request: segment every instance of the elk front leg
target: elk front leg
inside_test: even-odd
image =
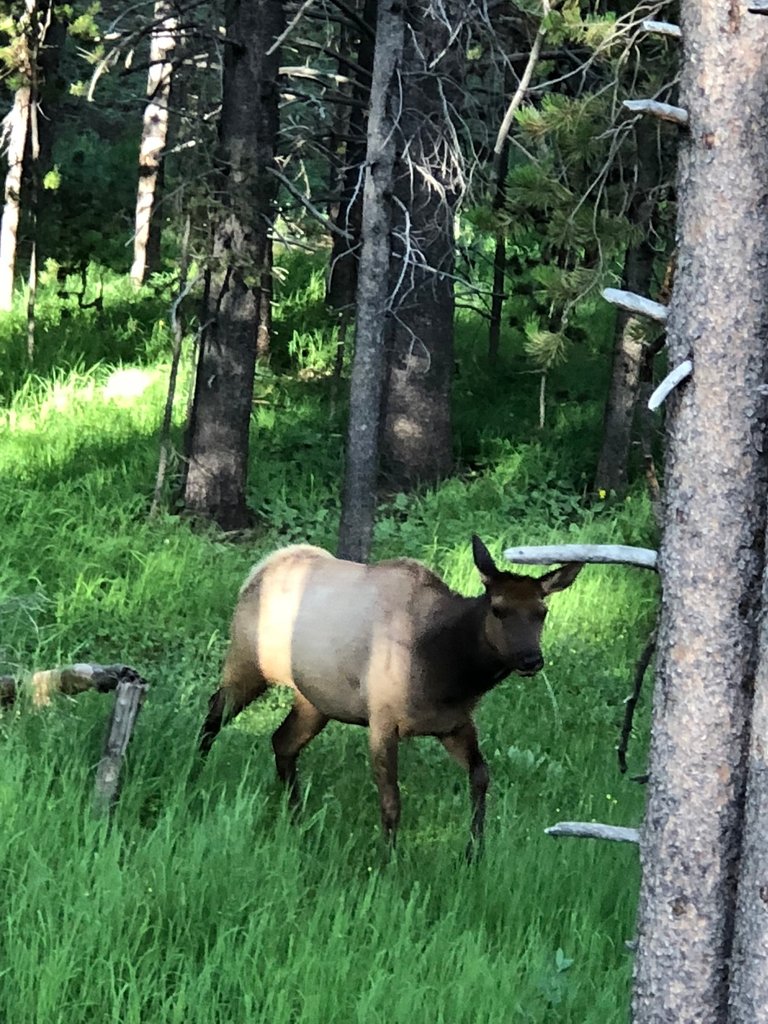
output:
[[[440,738],[446,750],[468,772],[472,808],[471,837],[467,850],[467,859],[471,860],[475,854],[482,851],[484,831],[486,796],[489,784],[489,775],[487,766],[479,747],[476,729],[472,721],[468,721],[451,734]]]
[[[396,728],[372,723],[370,729],[370,753],[373,772],[379,794],[382,826],[386,837],[391,846],[395,847],[397,830],[400,818],[400,796],[398,782],[398,748],[399,738]]]

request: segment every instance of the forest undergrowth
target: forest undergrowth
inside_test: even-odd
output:
[[[152,684],[129,754],[122,797],[111,828],[92,818],[91,787],[111,697],[90,693],[35,712],[24,699],[0,716],[0,1020],[3,1024],[311,1022],[406,1024],[600,1024],[627,1019],[638,851],[629,845],[550,839],[542,830],[559,819],[640,823],[643,789],[617,772],[615,747],[634,665],[651,629],[657,597],[653,574],[627,568],[587,566],[571,589],[553,598],[544,638],[546,669],[532,680],[511,678],[485,699],[476,718],[492,776],[486,856],[470,868],[462,860],[469,818],[465,780],[433,739],[413,740],[402,749],[403,824],[397,856],[383,856],[364,730],[331,723],[301,758],[306,801],[298,824],[292,824],[274,779],[269,736],[286,711],[287,698],[273,694],[223,732],[203,770],[196,771],[195,741],[208,695],[215,686],[237,589],[251,564],[280,544],[301,541],[336,546],[345,408],[332,395],[333,334],[316,311],[316,296],[292,292],[287,282],[276,310],[278,358],[257,372],[249,500],[256,514],[253,529],[232,538],[174,515],[171,491],[167,510],[149,519],[168,363],[163,287],[133,296],[120,286],[104,288],[104,311],[79,311],[52,297],[41,299],[41,345],[35,377],[24,367],[20,313],[0,324],[0,522],[0,672],[25,678],[31,670],[80,661],[132,663]],[[464,594],[480,592],[468,541],[477,531],[497,558],[511,544],[570,542],[655,543],[648,501],[638,488],[621,502],[586,499],[599,438],[607,339],[582,347],[549,379],[546,426],[538,427],[538,382],[513,344],[492,374],[476,349],[482,325],[468,317],[460,323],[455,409],[458,474],[430,493],[382,495],[375,555],[423,558]],[[649,712],[645,695],[630,753],[631,774],[643,770]],[[177,400],[174,442],[178,447],[186,403],[183,388]]]

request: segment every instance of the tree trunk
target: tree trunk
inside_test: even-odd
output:
[[[679,172],[679,258],[668,327],[669,361],[693,360],[693,377],[668,402],[668,447],[665,480],[665,533],[660,555],[663,595],[650,760],[650,781],[642,847],[642,875],[633,1007],[635,1024],[721,1024],[727,1020],[728,965],[733,939],[735,888],[740,847],[751,690],[755,671],[755,638],[763,568],[766,488],[765,442],[768,312],[765,270],[768,265],[768,207],[765,202],[768,161],[768,79],[765,73],[768,24],[739,7],[710,0],[685,0],[681,6],[684,53],[680,103],[690,112],[690,131],[681,137]]]
[[[611,376],[604,414],[601,449],[595,476],[594,489],[621,494],[626,490],[634,416],[639,394],[646,324],[642,318],[621,310],[617,313]],[[641,240],[627,249],[621,288],[647,297],[651,286],[656,255],[650,239],[650,230],[657,204],[657,189],[664,173],[657,160],[657,125],[649,117],[638,124],[636,152],[638,175],[636,194],[628,215],[631,225],[641,234]]]
[[[39,267],[45,254],[40,252],[38,225],[46,215],[42,185],[45,172],[52,164],[52,157],[57,104],[63,90],[59,69],[67,31],[66,12],[59,16],[53,0],[27,0],[29,23],[27,50],[28,54],[29,110],[25,151],[25,210],[28,215],[31,246],[28,271],[27,310],[27,351],[30,362],[34,360],[36,324],[36,302]]]
[[[261,362],[268,362],[271,352],[272,316],[273,282],[273,239],[269,236],[266,242],[263,266],[260,281],[259,308],[259,317],[256,347],[257,360]]]
[[[21,190],[23,175],[25,150],[28,131],[30,108],[30,84],[23,84],[16,90],[13,107],[6,119],[8,137],[7,160],[8,167],[5,180],[3,213],[0,225],[0,310],[8,312],[12,308],[15,273],[17,237],[21,208]]]
[[[156,0],[153,16],[154,27],[151,38],[147,91],[148,101],[144,111],[139,158],[139,174],[135,220],[133,259],[130,275],[134,284],[140,287],[148,274],[157,267],[160,237],[157,207],[162,185],[164,154],[168,137],[169,107],[172,79],[172,56],[177,44],[178,24],[174,6],[167,0]]]
[[[383,388],[386,369],[385,322],[388,312],[391,215],[396,148],[395,139],[404,33],[404,12],[398,0],[379,0],[376,39],[368,126],[362,218],[360,270],[357,288],[356,343],[352,371],[344,485],[338,552],[340,557],[363,561],[369,557],[375,516],[379,454],[379,436]]]
[[[495,229],[496,236],[493,266],[493,282],[488,343],[488,362],[493,367],[498,361],[503,305],[506,279],[506,227],[498,222]],[[492,206],[497,218],[504,208],[506,197],[506,182],[509,160],[509,144],[506,140],[500,153],[496,170],[497,177]],[[507,85],[507,77],[505,74],[505,95],[510,91]]]
[[[768,819],[768,750],[766,746],[768,735],[768,620],[764,617],[761,625],[759,655],[751,720],[751,733],[741,859],[739,871],[734,943],[730,964],[730,1003],[729,1024],[758,1024],[766,1019],[768,1011],[768,835],[765,830]],[[762,606],[768,608],[768,573],[763,580]]]
[[[441,5],[438,18],[430,0],[419,0],[412,5],[403,58],[403,109],[399,136],[402,148],[396,185],[397,213],[393,235],[392,302],[396,311],[385,400],[382,457],[389,485],[400,488],[432,483],[451,472],[453,453],[450,395],[453,370],[454,271],[454,213],[463,190],[462,160],[451,118],[459,103],[460,46],[452,30],[462,18],[457,3]]]
[[[250,421],[260,308],[261,279],[275,199],[275,178],[267,172],[274,159],[278,121],[277,52],[267,52],[283,26],[283,5],[277,0],[230,0],[227,6],[222,105],[217,156],[213,256],[207,297],[190,435],[184,499],[187,510],[214,520],[225,529],[241,528],[250,522],[245,499]]]
[[[352,86],[351,97],[357,102],[350,109],[348,129],[349,139],[346,148],[342,190],[336,224],[347,234],[347,238],[334,233],[333,237],[327,297],[327,303],[347,317],[354,304],[356,291],[362,214],[363,168],[366,151],[365,123],[367,111],[361,104],[367,105],[370,97],[375,38],[373,30],[361,33],[357,57],[357,69]],[[363,20],[372,28],[376,23],[378,0],[365,0],[362,15]]]

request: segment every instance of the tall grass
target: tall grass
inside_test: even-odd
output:
[[[111,827],[93,820],[89,798],[110,698],[88,693],[35,714],[25,703],[0,718],[0,1021],[6,1024],[302,1022],[603,1023],[626,1018],[638,857],[632,847],[551,840],[542,829],[562,817],[638,824],[643,792],[616,773],[614,748],[632,666],[645,641],[655,602],[654,579],[627,569],[587,567],[570,590],[553,598],[545,637],[546,671],[532,680],[511,679],[484,699],[477,720],[492,776],[486,857],[469,869],[462,858],[469,817],[466,783],[435,740],[415,740],[402,748],[403,827],[397,857],[384,858],[363,730],[332,723],[301,758],[306,802],[298,825],[291,822],[273,777],[269,736],[286,712],[286,697],[272,694],[223,732],[204,768],[196,765],[195,737],[224,652],[228,619],[239,584],[250,564],[279,543],[302,539],[333,546],[337,524],[343,421],[330,415],[327,381],[263,372],[257,383],[250,498],[260,523],[239,545],[170,515],[147,521],[164,384],[163,364],[142,350],[116,372],[106,346],[98,364],[22,380],[0,416],[0,671],[16,673],[78,660],[129,661],[153,683],[129,753],[122,799]],[[390,497],[382,507],[376,535],[377,555],[407,554],[425,559],[464,593],[480,589],[467,541],[476,530],[498,555],[504,544],[561,540],[648,542],[652,534],[646,501],[636,493],[620,505],[590,507],[581,499],[600,416],[591,354],[556,387],[564,390],[543,433],[536,430],[536,388],[511,365],[486,374],[464,338],[457,404],[461,474],[428,494]],[[642,768],[646,715],[641,715],[631,758]],[[312,369],[323,363],[318,348],[306,347]]]

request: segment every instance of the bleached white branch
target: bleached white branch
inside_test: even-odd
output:
[[[574,562],[597,564],[623,564],[655,570],[657,566],[657,552],[652,549],[623,545],[566,544],[547,546],[525,546],[506,549],[502,554],[507,561],[522,564],[547,565]]]
[[[640,99],[638,100],[625,100],[623,104],[624,108],[633,113],[646,113],[658,118],[683,126],[687,126],[689,121],[688,111],[680,107],[650,99]]]
[[[691,359],[686,359],[672,370],[664,379],[653,392],[648,401],[648,408],[652,411],[656,410],[664,401],[672,390],[692,373],[693,365]]]
[[[586,822],[560,822],[545,829],[545,833],[554,837],[564,837],[587,838],[639,844],[640,840],[640,830],[636,828],[615,826],[600,823]]]
[[[665,35],[675,38],[681,38],[682,33],[680,26],[671,23],[652,20],[644,20],[641,25],[646,32]]]
[[[668,309],[665,305],[628,291],[611,288],[605,288],[602,293],[603,298],[608,302],[632,313],[641,314],[659,322],[666,322],[668,315]]]

